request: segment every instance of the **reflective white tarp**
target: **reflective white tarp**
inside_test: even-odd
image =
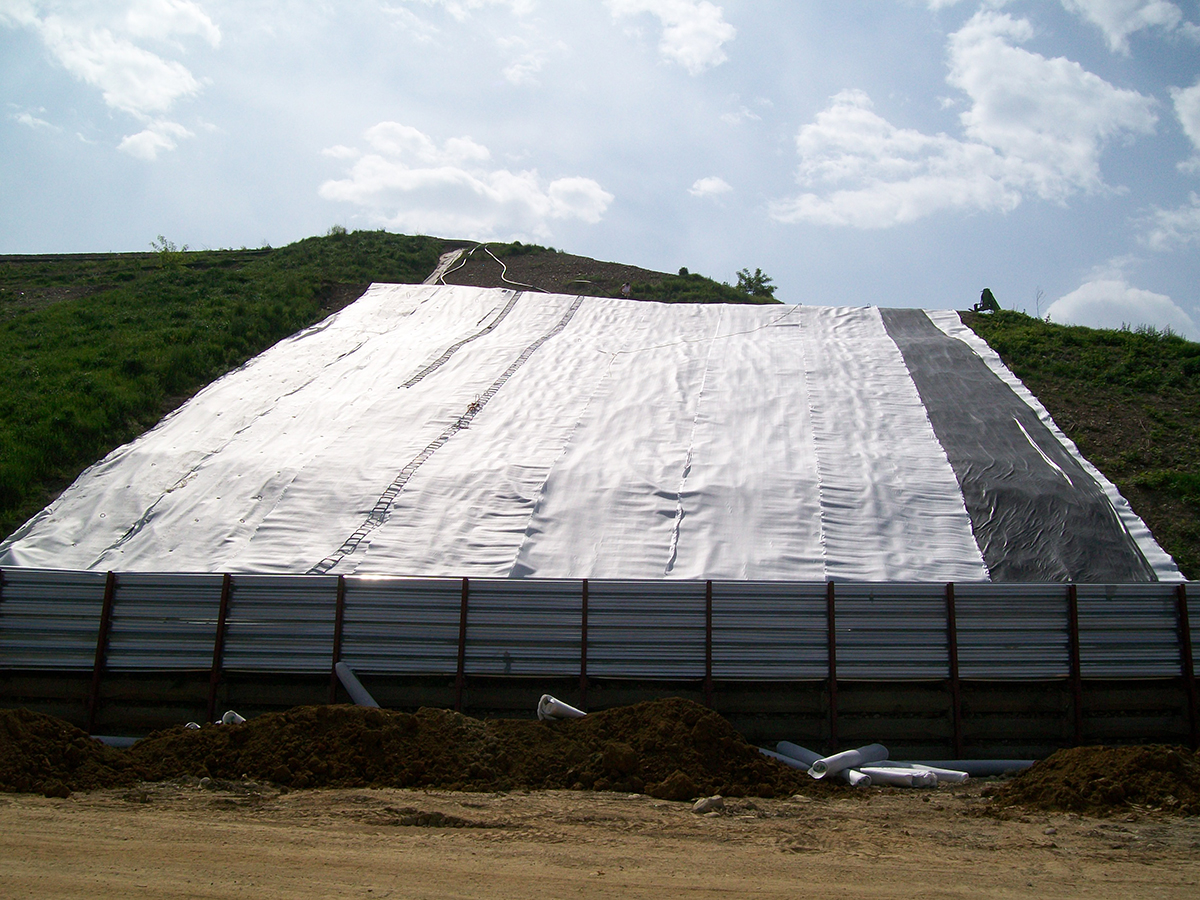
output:
[[[839,580],[977,581],[989,579],[957,481],[902,359],[876,309],[664,304],[441,286],[374,285],[363,298],[323,323],[280,343],[210,386],[148,433],[87,470],[56,502],[0,546],[0,565],[157,571],[311,572],[465,576]]]

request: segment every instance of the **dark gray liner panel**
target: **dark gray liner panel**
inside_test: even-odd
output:
[[[899,348],[960,485],[976,539],[994,581],[1123,583],[1156,581],[1155,574],[1124,527],[1102,489],[1009,386],[996,376],[969,346],[939,330],[919,309],[880,309],[886,329]]]

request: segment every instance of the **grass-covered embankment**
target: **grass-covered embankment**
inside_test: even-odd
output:
[[[160,237],[151,253],[0,257],[0,506],[0,537],[6,536],[45,505],[88,465],[141,433],[205,385],[280,340],[354,300],[372,282],[419,283],[431,273],[444,249],[472,245],[435,238],[335,229],[325,236],[309,238],[279,249],[183,252]],[[696,302],[770,302],[700,275],[670,275],[563,254],[550,248],[515,243],[489,246],[512,267],[533,272],[523,278],[564,292],[619,297],[622,281],[636,280],[636,298]],[[479,285],[501,286],[499,265],[479,272]]]
[[[372,281],[419,282],[435,268],[442,241],[370,231],[308,239],[278,250],[180,252],[167,249],[154,253],[0,258],[0,490],[0,535],[8,535],[90,464],[155,424],[161,416],[217,377],[357,296]]]
[[[993,347],[1012,370],[1029,387],[1086,457],[1114,482],[1189,579],[1200,578],[1200,378],[1200,344],[1151,330],[1102,330],[1052,324],[1018,312],[1006,311],[988,314],[964,313],[964,321]]]

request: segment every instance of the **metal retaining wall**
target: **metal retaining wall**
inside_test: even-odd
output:
[[[126,574],[4,568],[0,570],[0,705],[41,708],[99,730],[143,730],[206,715],[235,702],[252,711],[339,699],[332,666],[343,659],[388,706],[450,705],[479,714],[529,713],[543,689],[594,708],[675,692],[714,706],[754,735],[800,738],[831,747],[866,736],[961,753],[968,746],[1048,747],[1094,740],[1197,740],[1195,658],[1200,627],[1196,585],[842,584],[656,581],[563,581],[320,576]]]

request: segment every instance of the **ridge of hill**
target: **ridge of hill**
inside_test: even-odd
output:
[[[86,467],[150,427],[206,385],[283,338],[354,301],[370,282],[420,283],[433,271],[442,252],[479,247],[473,243],[374,231],[348,233],[336,230],[277,249],[186,251],[161,238],[150,253],[0,256],[0,411],[0,534],[5,536],[48,503]],[[1200,442],[1200,345],[1148,329],[1111,331],[1054,325],[1018,312],[964,313],[963,318],[1025,382],[1084,453],[1117,486],[1188,578],[1200,578],[1200,465],[1193,450]],[[498,287],[519,284],[548,292],[617,297],[627,282],[635,299],[669,302],[776,302],[683,270],[673,275],[575,256],[549,248],[513,243],[467,254],[446,277],[446,283]]]

